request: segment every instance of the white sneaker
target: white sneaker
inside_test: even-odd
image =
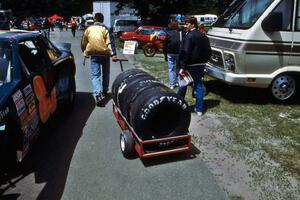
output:
[[[201,112],[197,112],[195,113],[199,116],[202,116],[204,114]]]
[[[175,86],[170,86],[170,90],[171,88],[173,91],[174,87]]]
[[[199,116],[202,116],[203,114],[203,112],[199,112],[195,110],[194,109],[195,113]]]

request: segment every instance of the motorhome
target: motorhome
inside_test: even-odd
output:
[[[208,25],[212,25],[215,21],[217,21],[218,18],[217,15],[211,14],[207,14],[203,15],[194,15],[194,16],[197,20],[198,24]]]
[[[272,97],[281,102],[285,102],[291,100],[299,89],[300,69],[300,0],[234,0],[224,13],[213,25],[207,35],[209,37],[212,49],[212,56],[206,67],[207,74],[230,84],[261,88],[268,88]]]

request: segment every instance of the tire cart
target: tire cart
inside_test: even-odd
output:
[[[122,114],[120,110],[113,101],[113,113],[122,131],[120,135],[120,148],[125,158],[131,158],[134,154],[135,151],[141,159],[147,158],[178,153],[182,152],[186,152],[190,150],[191,139],[191,135],[186,134],[184,135],[169,137],[158,139],[144,140],[140,139],[134,130],[130,125]]]

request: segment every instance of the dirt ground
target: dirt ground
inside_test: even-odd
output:
[[[216,115],[208,112],[203,116],[200,117],[193,114],[190,126],[190,133],[193,137],[192,142],[201,152],[199,155],[216,178],[220,186],[227,192],[230,199],[243,199],[247,200],[270,199],[299,199],[299,190],[297,181],[287,175],[283,177],[277,173],[273,174],[274,168],[275,166],[277,169],[276,163],[263,161],[267,165],[272,165],[272,168],[267,168],[259,165],[253,166],[253,162],[248,162],[251,160],[257,161],[255,157],[260,157],[256,155],[252,155],[252,158],[246,159],[242,159],[227,152],[225,146],[232,145],[228,140],[227,133],[218,128],[222,126],[222,124]]]

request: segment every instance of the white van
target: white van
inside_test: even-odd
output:
[[[195,19],[196,18],[199,25],[202,24],[206,25],[210,25],[214,23],[218,19],[217,15],[211,14],[207,14],[203,15],[194,15]]]
[[[268,88],[272,96],[280,102],[284,102],[294,97],[299,88],[298,82],[300,77],[300,0],[236,0],[231,3],[229,7],[219,19],[214,23],[212,28],[207,35],[209,37],[212,49],[212,56],[206,67],[208,75],[209,75],[230,84],[262,88]]]
[[[130,32],[134,30],[137,26],[138,24],[138,20],[122,19],[116,19],[114,22],[113,28],[113,32],[119,34],[117,35],[121,35],[122,32]]]

